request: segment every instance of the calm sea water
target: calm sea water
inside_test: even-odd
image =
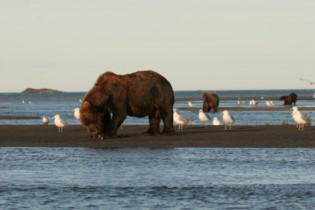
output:
[[[309,210],[315,208],[315,156],[315,150],[307,149],[167,149],[121,149],[113,150],[70,148],[0,148],[0,209],[125,209],[249,209],[276,209],[291,210],[304,209]]]
[[[80,123],[73,117],[72,109],[80,105],[79,101],[84,95],[84,93],[41,94],[26,94],[12,93],[8,94],[4,93],[0,93],[0,115],[11,115],[34,116],[40,117],[46,114],[51,120],[53,116],[58,113],[69,124],[76,124]],[[287,95],[291,92],[295,92],[302,97],[308,97],[312,96],[315,90],[263,90],[253,91],[217,91],[218,95],[222,98],[220,106],[223,107],[236,107],[238,106],[236,102],[237,98],[247,99],[254,98],[272,98],[276,99],[283,95]],[[272,124],[293,123],[289,112],[267,112],[234,112],[232,113],[236,119],[236,124],[241,125],[257,125]],[[187,107],[187,101],[191,99],[197,107],[202,107],[201,98],[202,91],[175,91],[176,99],[175,108]],[[7,124],[40,124],[40,120],[0,120],[0,125]],[[193,121],[193,124],[199,124],[197,113],[188,111],[180,111],[181,114]],[[147,118],[132,118],[128,117],[124,124],[147,124],[148,122]],[[315,107],[315,97],[314,100],[298,100],[298,106],[303,107]],[[274,100],[275,107],[282,107],[282,101]],[[315,112],[304,112],[313,119],[315,119]],[[265,106],[265,100],[260,100],[258,106],[261,107]],[[221,118],[219,113],[210,115]]]
[[[212,149],[189,148],[169,149],[120,149],[112,150],[73,148],[0,148],[0,209],[133,209],[271,209],[315,209],[315,150],[307,149]],[[51,117],[58,112],[70,124],[79,124],[73,118],[71,110],[79,105],[79,101],[85,93],[45,94],[41,95],[27,94],[2,94],[0,96],[0,115],[47,116]],[[251,124],[256,125],[268,123],[277,124],[284,122],[292,123],[290,113],[286,112],[232,112],[238,124]],[[288,93],[285,91],[220,91],[219,96],[225,97],[220,106],[229,107],[237,106],[234,97],[277,97]],[[175,107],[185,107],[188,100],[192,99],[196,106],[201,106],[200,91],[192,92],[176,92],[177,99]],[[39,124],[39,120],[0,120],[0,124]],[[126,124],[141,124],[148,123],[146,119],[128,118]],[[315,106],[314,100],[300,100],[298,106]],[[196,113],[185,111],[182,114],[198,123]],[[313,91],[305,90],[297,93],[307,96],[312,95]],[[314,112],[307,112],[311,116],[315,119]],[[280,102],[276,102],[276,106],[282,106]]]

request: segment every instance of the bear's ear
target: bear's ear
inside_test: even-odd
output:
[[[204,92],[203,95],[203,99],[205,100],[209,100],[209,94],[206,92]]]

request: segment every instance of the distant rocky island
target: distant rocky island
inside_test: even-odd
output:
[[[62,93],[62,91],[53,89],[45,88],[38,88],[40,89],[32,88],[27,88],[23,91],[21,92],[24,93],[40,93],[38,94],[47,93]]]

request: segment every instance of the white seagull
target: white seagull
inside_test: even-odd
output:
[[[238,105],[245,105],[246,103],[246,101],[242,100],[239,99],[237,102]]]
[[[64,127],[65,127],[65,123],[64,122],[61,118],[59,114],[58,114],[54,116],[54,123],[58,129],[58,132],[62,132]]]
[[[228,110],[224,110],[222,113],[223,117],[223,121],[225,128],[226,131],[229,125],[229,130],[233,129],[232,128],[232,124],[235,122],[235,118],[234,120],[233,116],[231,116]]]
[[[42,119],[41,123],[42,121],[42,125],[48,125],[49,123],[49,121],[47,117],[45,116],[43,116]]]
[[[213,127],[214,126],[218,126],[222,125],[222,123],[217,117],[213,117],[212,122]]]
[[[187,102],[188,107],[194,107],[194,103],[193,105],[192,101],[188,101],[188,104]]]
[[[305,124],[309,123],[310,121],[311,120],[306,117],[305,117],[301,111],[299,111],[298,107],[294,106],[292,109],[292,117],[295,122],[297,126],[298,131],[304,131],[304,128]]]
[[[174,109],[173,116],[174,121],[177,126],[178,124],[178,128],[179,130],[183,130],[184,125],[186,125],[190,122],[188,120],[179,114],[176,110],[177,109]]]
[[[274,105],[273,102],[274,101],[266,101],[266,106],[268,107],[272,107]]]
[[[249,100],[249,105],[254,106],[258,105],[258,102],[253,99],[250,101]]]
[[[204,113],[202,109],[199,110],[199,116],[198,114],[199,120],[205,127],[206,127],[209,120],[209,116],[205,113]]]
[[[78,108],[73,109],[75,119],[80,120],[80,108],[76,107]]]

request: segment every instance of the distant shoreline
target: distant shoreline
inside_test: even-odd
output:
[[[298,100],[315,100],[314,96],[315,92],[315,89],[301,89],[297,90],[224,90],[212,91],[217,92],[219,96],[221,101],[225,101],[229,100],[234,101],[239,100],[246,101],[254,99],[254,100],[261,101],[271,100],[276,101],[280,101],[280,97],[287,94],[291,92],[298,92]],[[202,98],[202,93],[203,91],[199,90],[183,91],[179,91],[175,90],[175,99],[177,102],[190,101],[200,101]],[[84,96],[86,92],[64,92],[57,90],[50,89],[47,92],[43,91],[41,92],[39,88],[37,91],[33,92],[34,91],[26,92],[10,92],[12,93],[4,92],[0,93],[0,97],[5,97],[7,93],[8,95],[13,94],[17,94],[17,95],[21,94],[21,96],[31,94],[40,94],[44,96],[59,94],[76,94]],[[273,91],[278,92],[277,95],[273,94],[268,96],[264,95],[264,91]],[[306,94],[299,94],[298,90],[299,91],[310,91]],[[186,92],[193,93],[189,96],[181,94]],[[234,93],[239,91],[239,95]]]
[[[280,89],[220,89],[222,90],[214,89],[208,89],[200,90],[202,89],[194,90],[176,90],[175,88],[174,92],[202,92],[206,91],[221,92],[232,92],[245,91],[249,91],[253,92],[258,91],[258,92],[265,91],[282,91],[286,92],[299,91],[315,91],[315,88],[308,88],[298,89],[300,88],[294,89],[290,88],[286,89],[282,89],[282,88]],[[18,94],[22,92],[18,91],[0,91],[0,94]],[[61,92],[66,93],[85,93],[89,90],[87,89],[88,90],[74,91],[68,91],[66,90]]]
[[[59,90],[47,88],[27,88],[21,92],[23,94],[27,93],[34,94],[43,94],[48,93],[46,94],[51,93],[62,93],[64,92]]]
[[[235,126],[232,131],[225,131],[223,127],[210,127],[204,128],[196,126],[185,128],[183,132],[178,131],[176,135],[168,136],[163,135],[151,136],[142,133],[146,132],[147,126],[125,126],[120,130],[117,138],[108,139],[101,141],[91,140],[85,128],[81,126],[67,126],[63,133],[58,133],[55,126],[45,126],[15,125],[11,126],[3,125],[0,128],[0,147],[74,147],[97,148],[111,149],[116,148],[210,148],[214,147],[221,148],[315,148],[315,127],[307,127],[305,132],[297,132],[295,126],[286,125],[280,126]]]

